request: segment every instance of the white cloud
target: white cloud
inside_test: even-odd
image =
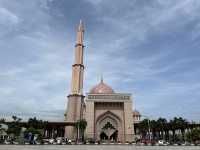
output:
[[[8,27],[8,26],[12,25],[10,26],[18,24],[20,21],[19,17],[15,14],[7,9],[2,7],[0,7],[0,17],[1,15],[0,20],[0,25],[4,25]]]
[[[106,0],[84,0],[94,5],[98,5],[102,2]]]
[[[144,113],[152,113],[152,115],[159,115],[156,111],[152,111],[152,109],[160,110],[160,114],[164,114],[160,108],[163,104],[168,108],[174,109],[170,112],[178,113],[172,106],[167,106],[175,102],[180,105],[179,99],[184,93],[187,98],[195,92],[194,101],[198,98],[197,92],[200,87],[195,83],[196,79],[193,78],[200,74],[195,66],[190,65],[192,70],[183,68],[195,60],[196,63],[198,58],[190,55],[177,59],[170,58],[181,54],[180,47],[184,49],[185,43],[181,43],[183,46],[170,43],[171,45],[163,45],[158,41],[153,41],[154,35],[164,36],[161,34],[173,33],[177,30],[182,33],[193,31],[194,40],[199,27],[182,31],[182,27],[186,24],[197,20],[197,11],[200,6],[198,1],[190,1],[185,0],[175,1],[153,1],[145,5],[139,0],[122,2],[120,1],[86,0],[95,6],[94,18],[86,16],[86,31],[85,66],[86,64],[84,91],[88,92],[90,88],[99,82],[101,73],[103,74],[106,82],[113,87],[116,92],[127,92],[134,93],[137,108]],[[60,6],[60,1],[54,1],[55,5],[48,5],[50,1],[40,1],[32,1],[22,5],[17,1],[6,4],[11,7],[0,8],[0,14],[9,16],[4,19],[0,18],[0,22],[10,22],[10,24],[19,24],[21,19],[24,21],[17,33],[13,31],[3,37],[1,41],[2,45],[1,50],[5,50],[2,54],[7,53],[5,57],[1,55],[0,62],[6,65],[1,65],[0,72],[0,89],[1,91],[0,98],[2,110],[8,115],[10,110],[15,110],[12,112],[24,117],[38,115],[51,120],[59,118],[62,121],[66,103],[66,95],[70,92],[71,66],[73,62],[74,48],[74,42],[70,39],[76,34],[73,25],[73,19],[87,14],[79,14],[79,10],[66,8],[71,6],[69,2]],[[54,13],[60,13],[62,9],[63,18],[68,20],[67,26],[62,28],[60,24],[66,25],[66,22],[55,17]],[[87,5],[87,10],[91,10],[91,5]],[[6,106],[9,106],[8,110],[2,109]],[[182,72],[176,71],[182,67]],[[196,114],[198,114],[198,110],[194,107]],[[164,41],[168,42],[167,36]],[[169,99],[169,103],[164,102]],[[73,32],[69,31],[73,28]],[[150,44],[144,45],[149,42]]]

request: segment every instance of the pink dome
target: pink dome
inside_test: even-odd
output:
[[[139,112],[136,110],[133,111],[133,116],[141,116]]]
[[[92,88],[90,91],[91,94],[110,94],[114,93],[114,90],[109,86],[102,81],[104,80],[101,80],[101,82]]]

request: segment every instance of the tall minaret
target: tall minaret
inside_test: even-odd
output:
[[[84,71],[83,58],[83,51],[84,47],[83,42],[83,38],[84,30],[82,21],[80,19],[80,25],[79,23],[77,34],[77,38],[75,48],[75,61],[73,66],[72,64],[72,77],[71,90],[71,94],[82,94],[83,92],[83,75]]]
[[[84,72],[83,57],[83,48],[84,50],[83,39],[84,29],[82,21],[80,21],[77,32],[77,36],[75,48],[75,61],[73,65],[72,66],[72,73],[71,90],[70,94],[68,96],[68,103],[67,107],[65,120],[69,123],[73,125],[76,121],[82,119],[83,115],[84,96],[83,93],[83,76]],[[65,131],[65,136],[69,138],[69,139],[73,139],[76,138],[76,130],[74,126],[66,126]]]

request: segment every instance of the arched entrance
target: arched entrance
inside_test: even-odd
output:
[[[116,128],[109,122],[107,122],[103,127],[101,130],[100,136],[100,140],[103,141],[117,141],[117,139],[118,133],[117,135],[118,132]]]
[[[96,139],[104,142],[115,142],[120,141],[121,138],[119,137],[119,133],[121,130],[121,121],[118,116],[117,116],[111,112],[109,111],[107,111],[107,112],[101,115],[97,118],[96,125]]]

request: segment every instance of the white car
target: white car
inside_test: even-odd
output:
[[[52,144],[54,143],[54,139],[49,139],[49,143]]]
[[[169,144],[170,143],[163,140],[159,140],[158,143],[159,146],[168,146]]]
[[[19,143],[20,142],[14,141],[13,144],[18,145]]]
[[[159,140],[158,143],[160,145],[164,145],[164,141],[163,140]]]
[[[57,143],[58,144],[62,144],[62,137],[61,139],[60,137],[56,139]]]
[[[5,145],[10,144],[10,142],[5,140],[4,143],[7,144]]]
[[[73,142],[69,139],[68,142],[70,144]]]

